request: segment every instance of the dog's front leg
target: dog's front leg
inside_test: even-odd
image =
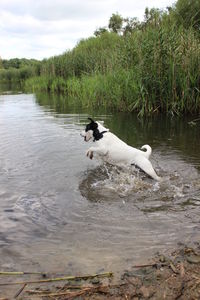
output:
[[[95,147],[90,147],[87,152],[86,154],[88,158],[89,157],[91,160],[93,157],[93,153],[95,152],[100,155],[106,155],[107,153],[106,149],[103,147],[97,147],[99,148]]]
[[[93,157],[93,151],[92,151],[89,149],[86,154],[86,156],[90,158],[91,160]]]

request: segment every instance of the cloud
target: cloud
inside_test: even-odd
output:
[[[107,26],[109,19],[112,14],[117,12],[124,17],[137,17],[142,19],[145,7],[165,7],[172,4],[173,0],[123,0],[56,0],[0,0],[0,56],[4,58],[19,57],[35,58],[40,59],[63,53],[65,50],[73,48],[80,39],[90,37],[98,27]]]
[[[20,16],[26,14],[30,15],[37,19],[44,20],[75,20],[73,19],[83,20],[88,18],[88,15],[92,20],[99,16],[104,14],[106,6],[111,6],[113,1],[101,0],[71,0],[73,1],[65,0],[42,0],[44,1],[37,0],[33,1],[33,0],[21,1],[17,0],[1,0],[1,5],[0,3],[1,8],[15,14]]]

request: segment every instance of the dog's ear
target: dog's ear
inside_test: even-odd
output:
[[[88,117],[88,121],[89,120],[92,122],[90,123],[94,123],[94,120],[92,118]]]

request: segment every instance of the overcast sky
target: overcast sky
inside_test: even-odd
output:
[[[92,36],[94,32],[97,28],[107,26],[112,13],[118,12],[122,17],[138,17],[141,21],[143,18],[145,7],[165,8],[173,4],[176,0],[0,0],[0,57],[4,59],[15,58],[31,58],[42,59],[61,54],[67,50],[71,49],[77,44],[80,39]]]

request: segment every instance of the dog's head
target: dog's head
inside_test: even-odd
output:
[[[84,139],[87,143],[91,138],[95,138],[94,139],[93,141],[97,141],[101,139],[102,138],[104,133],[109,131],[109,129],[105,128],[103,125],[104,122],[102,121],[95,122],[92,118],[88,118],[90,121],[90,123],[86,125],[85,132],[84,130],[81,134],[81,136],[85,138]]]
[[[84,130],[81,134],[81,136],[85,138],[84,139],[87,143],[92,137],[93,139],[93,133],[97,130],[98,126],[98,123],[93,120],[94,119],[88,118],[90,121],[90,123],[86,125],[85,132]]]

